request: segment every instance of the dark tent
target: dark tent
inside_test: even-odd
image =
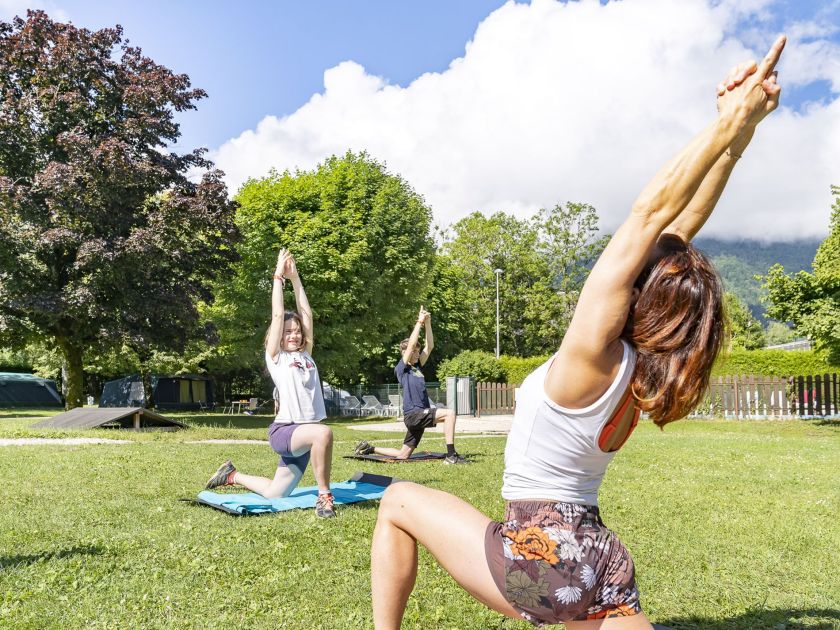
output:
[[[203,405],[212,406],[214,401],[212,382],[209,378],[201,375],[161,376],[153,375],[151,378],[156,409],[191,410],[198,409]],[[105,382],[99,407],[142,407],[145,401],[142,383],[140,375],[133,375],[121,379]]]
[[[31,374],[13,373],[0,373],[0,407],[63,407],[63,403],[56,383],[52,380],[41,378]]]

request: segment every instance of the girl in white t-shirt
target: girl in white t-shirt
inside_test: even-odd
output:
[[[333,440],[332,429],[320,423],[326,416],[320,377],[311,353],[314,341],[312,313],[292,255],[283,248],[279,253],[277,267],[273,277],[272,300],[272,320],[266,337],[265,360],[279,397],[279,410],[269,430],[269,443],[280,457],[274,479],[249,475],[236,470],[230,460],[224,462],[206,484],[208,489],[224,485],[239,484],[267,498],[288,496],[297,486],[311,457],[318,490],[316,513],[319,517],[335,517],[334,499],[329,487]],[[284,310],[283,285],[287,278],[292,284],[299,313]]]

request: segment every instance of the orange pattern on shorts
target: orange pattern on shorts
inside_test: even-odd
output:
[[[521,555],[527,560],[535,560],[539,559],[544,560],[552,564],[557,564],[559,560],[555,552],[557,546],[557,542],[551,540],[545,532],[539,527],[530,527],[523,530],[509,530],[504,532],[505,536],[512,540],[511,551],[517,555]]]

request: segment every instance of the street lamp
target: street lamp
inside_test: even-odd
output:
[[[498,268],[494,270],[496,278],[496,348],[495,353],[496,359],[499,359],[500,353],[500,334],[499,313],[500,309],[499,292],[499,279],[504,270]]]

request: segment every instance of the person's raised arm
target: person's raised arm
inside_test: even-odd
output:
[[[287,250],[281,249],[278,255],[278,259],[272,282],[272,315],[266,342],[266,351],[272,359],[278,354],[281,348],[284,326],[284,314],[285,316],[283,289],[285,271],[289,254]]]
[[[314,337],[313,318],[312,311],[296,266],[296,262],[290,253],[287,260],[285,270],[285,276],[289,279],[292,284],[294,292],[296,304],[296,308],[301,318],[302,328],[302,333],[306,342],[305,351],[311,354],[314,346]]]
[[[738,160],[742,157],[753,137],[756,126],[752,125],[745,128],[721,156],[704,179],[694,196],[686,208],[670,225],[665,228],[664,232],[679,235],[684,241],[690,241],[704,225],[714,209]],[[733,67],[726,78],[718,86],[718,108],[720,109],[722,97],[740,84],[759,69],[753,60]],[[778,104],[781,88],[777,83],[777,73],[773,71],[773,48],[765,71],[769,68],[771,74],[760,84],[768,97],[768,104],[775,108]],[[774,49],[778,47],[780,53],[785,41],[781,39],[774,44]],[[773,109],[767,108],[765,115]]]
[[[752,128],[777,106],[778,99],[764,89],[780,56],[785,41],[783,37],[778,39],[755,73],[720,97],[718,118],[689,142],[687,146],[662,168],[644,188],[633,205],[630,215],[616,232],[602,254],[585,283],[572,321],[561,346],[561,353],[574,362],[580,359],[598,361],[606,369],[611,363],[604,360],[608,349],[620,335],[626,322],[633,296],[633,283],[646,263],[660,235],[686,208],[695,196],[704,180],[723,154],[745,130]]]
[[[410,335],[408,343],[402,355],[402,360],[407,366],[412,364],[411,361],[411,356],[415,348],[417,347],[421,328],[424,323],[424,319],[423,314],[426,312],[421,304],[417,319]]]
[[[431,323],[431,314],[427,311],[423,311],[424,315],[423,317],[425,326],[424,344],[424,348],[421,353],[419,359],[421,365],[425,365],[434,347],[434,341]]]

